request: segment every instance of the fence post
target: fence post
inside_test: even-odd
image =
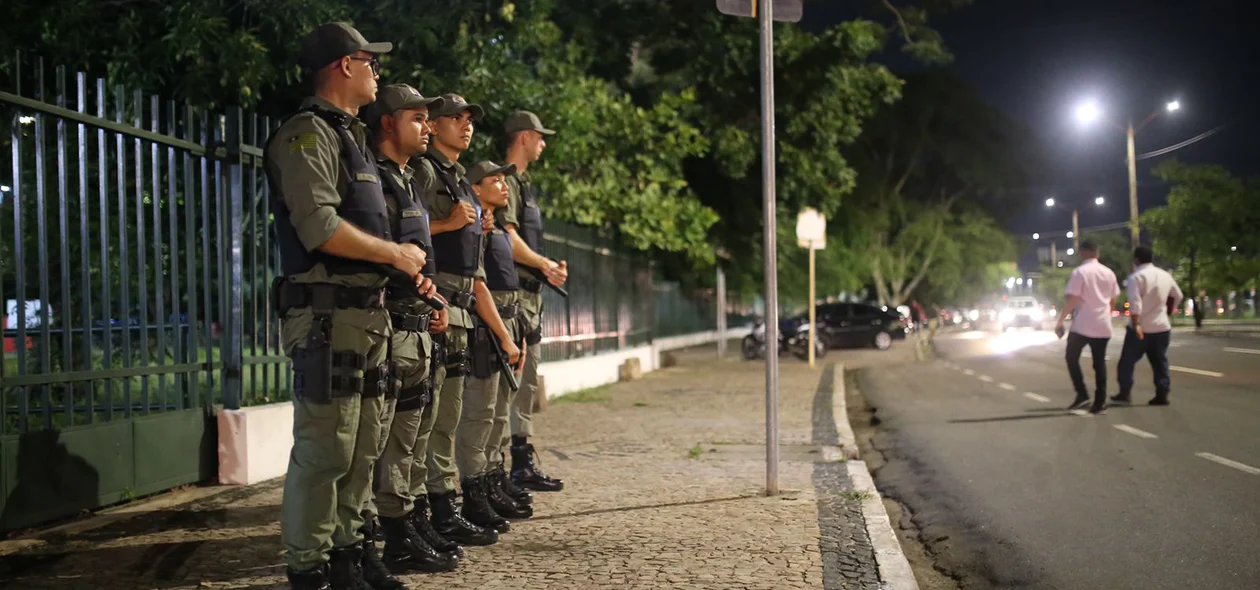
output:
[[[717,265],[716,291],[717,301],[716,317],[717,321],[717,334],[718,338],[717,345],[719,359],[726,355],[727,342],[726,333],[727,329],[726,306],[726,288],[724,271],[719,261]]]
[[[221,334],[222,384],[222,398],[225,409],[240,409],[243,390],[243,237],[242,233],[244,178],[242,163],[243,123],[242,109],[234,106],[227,110],[225,137],[226,157],[227,210],[226,221],[228,255],[226,316],[225,329]]]

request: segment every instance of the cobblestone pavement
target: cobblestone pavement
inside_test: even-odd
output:
[[[519,523],[495,547],[470,548],[458,572],[405,577],[413,588],[491,589],[682,588],[693,589],[878,588],[877,571],[857,499],[844,493],[850,489],[843,465],[823,461],[822,445],[835,444],[828,362],[899,362],[911,347],[900,346],[889,353],[835,351],[815,369],[785,357],[780,367],[781,496],[764,497],[764,364],[716,358],[711,348],[677,353],[678,365],[623,383],[556,400],[535,419],[543,470],[566,481],[565,492],[535,495],[536,517]],[[181,505],[170,506],[68,533],[35,535],[0,552],[0,586],[18,588],[168,589],[217,588],[285,588],[277,517],[282,483],[277,480],[231,489]]]

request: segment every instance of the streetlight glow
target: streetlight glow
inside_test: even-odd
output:
[[[1068,256],[1069,255],[1070,256],[1075,254],[1075,252],[1074,248],[1068,248],[1066,252]]]
[[[1070,238],[1069,239],[1074,237],[1074,232],[1070,231],[1069,230],[1066,234],[1066,238]]]
[[[1237,250],[1237,246],[1232,246],[1231,249],[1232,252],[1236,252]]]
[[[1021,278],[1017,278],[1016,282],[1017,284],[1022,286],[1024,284],[1024,280],[1021,276]]]
[[[1100,206],[1104,204],[1105,200],[1104,196],[1099,196],[1094,199],[1095,204]]]
[[[1047,198],[1045,202],[1046,207],[1053,207],[1055,204],[1055,199],[1053,198]]]
[[[1167,103],[1166,107],[1168,112],[1173,112],[1179,110],[1180,106],[1179,101],[1173,101]]]
[[[1081,123],[1088,124],[1092,123],[1101,117],[1101,111],[1096,102],[1090,101],[1082,104],[1076,109],[1076,117]]]
[[[1064,262],[1063,261],[1059,261],[1057,265],[1058,267],[1062,267],[1064,266]]]
[[[1032,237],[1033,237],[1034,240],[1038,240],[1040,236],[1040,234],[1038,233],[1034,233]]]

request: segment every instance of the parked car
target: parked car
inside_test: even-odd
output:
[[[883,350],[889,348],[894,340],[904,339],[910,328],[903,322],[900,314],[895,310],[862,303],[833,303],[819,306],[816,311],[818,325],[818,336],[830,348],[862,346],[871,346]]]

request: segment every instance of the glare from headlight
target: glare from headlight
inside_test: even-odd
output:
[[[1043,318],[1043,314],[1042,310],[1038,309],[1033,309],[1030,313],[1030,318],[1034,321],[1041,321]]]
[[[969,311],[968,318],[972,321],[977,321],[980,315],[979,310],[974,309]]]
[[[1014,312],[1010,309],[1005,309],[1000,312],[999,319],[1003,322],[1008,322],[1014,319]]]
[[[953,323],[956,324],[960,324],[963,318],[959,315],[954,315],[953,318]]]
[[[1050,317],[1057,317],[1057,310],[1055,309],[1051,309],[1049,312]]]

